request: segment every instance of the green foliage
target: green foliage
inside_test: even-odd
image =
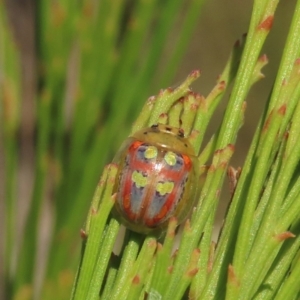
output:
[[[194,70],[178,88],[161,90],[157,96],[149,98],[142,109],[140,99],[145,99],[157,89],[169,84],[186,46],[200,11],[202,1],[188,1],[184,7],[185,13],[180,13],[183,4],[179,1],[40,1],[36,9],[37,31],[38,86],[36,90],[37,116],[37,128],[35,176],[34,189],[15,272],[12,268],[15,244],[16,176],[18,168],[18,135],[21,105],[19,55],[10,31],[2,2],[0,7],[1,127],[5,160],[5,252],[4,281],[7,299],[32,299],[33,295],[43,299],[100,299],[126,299],[278,299],[297,299],[299,292],[299,235],[300,183],[298,178],[300,154],[300,79],[299,61],[300,47],[300,1],[297,2],[278,73],[259,123],[242,170],[234,170],[229,164],[239,130],[244,120],[245,100],[252,85],[263,77],[260,70],[267,62],[266,56],[259,56],[272,25],[278,0],[255,0],[248,35],[236,44],[216,85],[205,98],[191,91],[189,86],[201,74]],[[109,215],[114,202],[113,190],[117,169],[113,163],[106,166],[99,182],[100,172],[126,134],[126,129],[132,121],[133,115],[137,118],[130,133],[158,122],[182,127],[199,156],[203,183],[198,203],[191,216],[183,225],[179,245],[176,218],[171,218],[165,236],[145,236],[126,230],[119,256],[112,254],[120,229],[120,223]],[[50,188],[55,219],[45,275],[40,294],[34,286],[39,224],[45,194]],[[216,210],[227,171],[232,185],[231,200],[218,241],[211,242]],[[228,93],[229,89],[230,95],[222,122],[207,144],[203,144],[205,132],[216,109]],[[166,61],[162,61],[164,46],[177,19],[181,19],[176,45]],[[80,260],[78,230],[82,226],[89,204],[87,199],[92,199],[87,219],[81,233],[82,240]]]
[[[105,163],[111,159],[116,148],[127,133],[130,125],[148,96],[171,81],[182,57],[201,11],[202,0],[184,2],[176,1],[130,1],[126,0],[108,1],[51,1],[43,0],[36,3],[35,12],[35,40],[37,67],[36,73],[37,83],[34,98],[36,105],[35,117],[36,131],[35,145],[34,186],[26,223],[22,233],[22,238],[15,264],[17,211],[18,198],[17,191],[18,183],[17,178],[19,156],[18,149],[18,135],[21,124],[20,106],[22,102],[20,67],[20,54],[8,21],[6,7],[0,1],[0,32],[1,132],[3,137],[5,172],[5,266],[4,270],[6,298],[31,299],[33,294],[42,299],[65,299],[69,297],[78,259],[80,242],[79,231],[83,224],[89,203]],[[42,288],[40,297],[35,270],[40,263],[37,257],[37,248],[40,242],[39,233],[43,206],[50,196],[54,222],[47,261],[45,278],[42,282]],[[166,56],[166,41],[174,31],[176,25],[177,37],[172,44],[173,51],[171,55]],[[164,68],[157,68],[161,63]]]

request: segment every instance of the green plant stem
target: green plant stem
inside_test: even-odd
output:
[[[15,252],[16,242],[16,233],[15,229],[17,205],[17,192],[16,194],[17,181],[18,143],[16,139],[20,122],[20,88],[21,84],[20,79],[20,55],[9,25],[9,21],[6,12],[5,4],[1,1],[0,6],[0,118],[2,131],[0,135],[1,144],[0,147],[4,155],[4,165],[2,175],[4,175],[3,191],[4,199],[4,211],[2,216],[4,219],[2,224],[4,227],[3,233],[4,237],[4,248],[3,250],[5,258],[3,262],[3,282],[4,293],[6,298],[11,298],[13,290],[13,255]]]
[[[177,257],[171,277],[171,279],[164,295],[165,299],[172,299],[173,295],[176,294],[176,289],[184,273],[185,266],[188,265],[189,257],[198,244],[206,222],[208,214],[210,214],[216,200],[218,200],[219,193],[217,192],[221,184],[224,177],[224,171],[230,158],[233,153],[233,148],[231,144],[227,147],[216,151],[213,160],[213,162],[208,171],[207,179],[201,193],[199,203],[196,210],[195,210],[191,220],[191,225],[187,222],[185,227],[185,231],[181,242]],[[207,198],[205,202],[201,201],[204,197]]]
[[[140,242],[138,237],[133,233],[131,233],[131,237],[122,254],[122,258],[121,263],[118,269],[118,273],[113,287],[111,290],[110,295],[110,299],[112,300],[119,299],[120,294],[121,290],[121,287],[124,286],[127,278],[132,271],[133,266],[138,254],[138,251],[140,246]]]
[[[101,296],[101,298],[105,300],[110,299],[109,296],[114,283],[116,278],[117,273],[117,269],[115,268],[110,268],[109,271],[106,282],[104,290]]]
[[[186,95],[186,94],[189,90],[189,87],[193,81],[197,79],[200,75],[199,71],[193,71],[193,72],[189,74],[189,75],[183,83],[173,91],[168,89],[161,92],[155,102],[152,113],[150,119],[148,123],[152,125],[152,124],[156,124],[158,119],[160,115],[167,112],[175,101]],[[135,129],[134,127],[133,130]]]
[[[176,218],[170,218],[169,224],[167,232],[165,237],[163,246],[160,244],[158,244],[157,253],[157,257],[151,284],[151,288],[150,293],[162,295],[164,291],[164,288],[167,284],[169,277],[170,279],[173,262],[172,252],[172,248],[174,243],[175,233],[176,226],[178,225]]]
[[[284,279],[288,273],[292,262],[298,251],[300,243],[299,237],[294,238],[296,239],[291,239],[285,242],[273,263],[273,265],[269,272],[264,284],[260,289],[256,297],[259,300],[265,300],[274,299],[281,285],[284,281]],[[299,232],[299,228],[292,226],[291,230]],[[264,288],[269,287],[271,288]]]
[[[82,299],[82,296],[92,300],[94,299],[98,299],[99,295],[99,292],[103,282],[107,267],[113,247],[115,243],[119,229],[119,224],[116,220],[112,219],[108,227],[107,233],[103,241],[103,245],[99,253],[96,264],[94,266],[94,271],[90,282],[89,290],[84,292],[85,293],[80,293],[80,287],[78,287],[78,297],[75,297],[75,299]]]
[[[192,143],[196,150],[198,154],[209,122],[212,116],[225,93],[228,89],[231,83],[234,79],[236,75],[244,46],[244,40],[240,43],[238,42],[235,44],[233,49],[223,71],[214,88],[206,98],[207,99],[200,99],[199,108],[196,116],[194,128],[198,133],[195,139],[192,139]]]
[[[243,218],[240,230],[240,234],[238,240],[239,247],[235,253],[234,264],[234,271],[237,277],[243,272],[243,265],[248,254],[250,250],[249,246],[245,246],[248,241],[248,231],[251,226],[252,218],[254,210],[257,202],[257,198],[260,192],[267,168],[266,169],[268,159],[269,159],[272,148],[270,147],[275,139],[278,129],[281,123],[284,116],[281,111],[281,107],[277,107],[276,112],[273,113],[268,122],[272,122],[275,126],[274,128],[270,125],[267,132],[268,136],[263,138],[263,143],[265,146],[261,146],[261,149],[259,159],[257,163],[258,168],[254,171],[257,173],[253,175],[254,180],[250,187],[248,199],[246,203],[245,211],[246,211],[245,217],[247,216],[247,221]],[[238,297],[236,294],[230,294],[229,299]],[[244,256],[240,256],[242,252]],[[244,290],[240,292],[244,294]],[[271,160],[268,161],[271,163]]]
[[[280,104],[281,98],[279,95],[282,89],[282,84],[284,81],[289,79],[289,75],[293,67],[295,59],[299,56],[300,42],[299,38],[300,28],[300,4],[298,0],[295,7],[294,13],[290,29],[287,38],[282,56],[281,63],[279,69],[277,73],[276,79],[272,93],[272,96],[268,112],[270,113],[271,109],[279,102]]]
[[[195,0],[197,1],[192,1],[188,7],[184,17],[182,21],[182,27],[179,32],[176,33],[177,37],[177,46],[172,46],[172,51],[170,51],[170,55],[167,61],[163,63],[163,65],[165,72],[160,72],[159,76],[154,85],[157,86],[157,89],[163,86],[167,86],[172,80],[177,68],[178,64],[181,60],[185,51],[189,41],[193,33],[195,26],[198,21],[199,17],[199,13],[201,13],[202,7],[205,1],[201,0]]]
[[[100,204],[99,209],[96,207],[92,207],[88,221],[87,240],[83,255],[84,255],[80,268],[78,281],[74,290],[73,299],[82,299],[87,293],[91,293],[90,297],[94,297],[95,290],[98,286],[98,291],[99,293],[101,282],[101,275],[103,279],[108,260],[108,255],[106,255],[106,264],[104,257],[100,254],[111,252],[118,230],[117,222],[111,222],[108,228],[105,231],[105,227],[109,213],[113,205],[114,201],[113,197],[111,196],[117,169],[111,165],[109,171],[107,179],[107,185],[103,195],[99,194],[96,190],[94,201],[93,199],[93,204],[99,202],[99,198],[102,196],[103,200]],[[94,267],[99,265],[99,260],[98,255],[104,259],[101,263],[101,267],[96,268]],[[98,277],[96,283],[93,275],[96,269]]]
[[[203,236],[201,240],[199,245],[200,253],[200,258],[198,264],[198,271],[194,278],[193,277],[192,283],[190,289],[190,295],[192,299],[199,299],[200,296],[206,284],[209,273],[210,272],[209,267],[209,263],[211,247],[213,225],[215,217],[215,213],[211,213],[209,217],[205,226]],[[216,201],[215,205],[218,203]],[[215,212],[215,209],[212,210]]]
[[[294,296],[295,298],[295,290],[299,290],[298,280],[300,275],[300,269],[299,258],[298,258],[293,267],[290,274],[284,282],[281,288],[278,293],[274,299],[276,300],[293,299]]]
[[[138,293],[137,289],[141,291],[141,282],[144,282],[143,278],[146,274],[152,259],[157,245],[155,240],[151,237],[147,237],[145,240],[141,250],[134,264],[129,276],[126,279],[125,285],[121,287],[119,299],[132,299],[136,299]]]
[[[47,92],[52,89],[48,87],[49,89],[45,88],[45,92],[40,99],[40,104],[38,109],[39,121],[39,133],[37,149],[37,156],[35,170],[35,174],[36,174],[32,199],[30,210],[28,214],[27,222],[25,227],[23,243],[19,258],[15,289],[16,291],[23,285],[32,283],[33,281],[36,252],[37,240],[37,229],[36,225],[39,221],[39,217],[43,196],[45,180],[46,180],[48,163],[47,160],[47,149],[49,141],[50,119],[50,100]],[[29,261],[28,257],[34,257]]]
[[[249,178],[251,178],[251,167],[253,162],[255,150],[257,146],[258,142],[261,125],[259,123],[246,159],[241,176],[238,181],[232,201],[228,212],[226,216],[225,223],[223,227],[221,236],[218,241],[214,263],[206,285],[201,296],[205,299],[218,299],[218,291],[222,295],[221,291],[225,291],[226,285],[226,280],[228,272],[228,265],[232,260],[234,247],[239,226],[240,220],[239,216],[242,212],[244,205],[243,200],[246,195],[244,195],[245,192],[243,188],[244,184],[249,183]]]

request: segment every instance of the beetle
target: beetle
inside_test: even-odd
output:
[[[118,164],[118,171],[114,191],[116,194],[116,199],[113,211],[114,216],[119,220],[128,228],[133,231],[145,234],[156,231],[160,232],[166,229],[169,220],[172,216],[176,217],[179,223],[183,222],[194,205],[197,197],[198,161],[193,148],[189,141],[184,135],[183,130],[168,125],[159,124],[139,130],[135,133],[124,142],[114,159],[114,163]]]

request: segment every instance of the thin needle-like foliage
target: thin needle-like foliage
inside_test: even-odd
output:
[[[300,0],[296,2],[276,78],[265,103],[244,163],[238,170],[230,166],[231,157],[237,152],[236,141],[244,121],[248,93],[254,84],[263,79],[262,69],[269,61],[262,51],[275,19],[278,0],[254,0],[248,32],[234,46],[225,66],[220,66],[220,76],[208,95],[196,94],[191,87],[200,76],[200,71],[192,71],[181,85],[168,89],[201,13],[202,1],[123,1],[49,1],[41,0],[35,7],[36,34],[35,49],[37,63],[35,97],[35,159],[32,195],[21,241],[16,242],[18,192],[18,133],[22,125],[20,109],[22,102],[20,59],[19,48],[9,22],[5,5],[0,1],[0,66],[1,134],[4,162],[4,257],[3,282],[6,299],[185,299],[298,299],[300,294],[299,279],[300,189],[299,172],[300,150]],[[158,123],[168,124],[182,129],[194,149],[200,165],[198,185],[200,193],[188,219],[178,228],[177,218],[171,217],[165,233],[144,235],[128,230],[110,213],[116,199],[115,188],[119,166],[118,161],[110,163],[121,142],[139,130]],[[50,198],[52,225],[48,252],[45,256],[46,265],[42,280],[37,280],[39,235],[43,206]],[[218,205],[226,176],[231,183],[230,200],[217,242],[213,240],[213,232]],[[210,123],[217,109],[223,101],[228,101],[219,126],[213,134],[206,139]],[[164,51],[170,47],[170,39],[175,29],[177,33],[172,53],[164,56]]]

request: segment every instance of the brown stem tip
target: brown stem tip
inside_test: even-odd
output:
[[[259,24],[258,27],[259,30],[264,30],[268,31],[272,28],[274,17],[273,15],[270,15]]]
[[[288,231],[281,233],[275,236],[276,239],[280,242],[284,241],[285,240],[290,238],[294,238],[295,236],[292,232]]]
[[[234,285],[237,286],[239,286],[240,285],[235,273],[234,268],[232,265],[229,265],[228,270],[228,274],[229,282]]]

